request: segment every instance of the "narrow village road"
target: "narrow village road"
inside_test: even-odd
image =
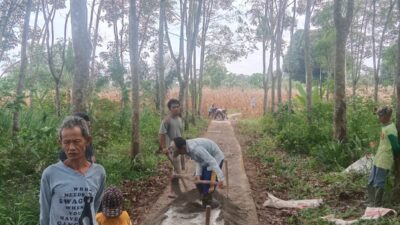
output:
[[[209,125],[207,132],[202,137],[208,138],[216,142],[224,153],[226,161],[228,162],[229,184],[229,189],[226,185],[224,189],[218,189],[219,195],[216,199],[221,202],[221,207],[212,210],[211,214],[215,221],[210,224],[216,224],[258,225],[257,215],[255,205],[251,195],[250,185],[244,167],[241,148],[236,138],[230,121],[212,121]],[[189,212],[176,209],[178,207],[191,208],[181,200],[186,198],[173,199],[168,198],[169,190],[168,186],[164,192],[150,210],[143,221],[142,225],[158,225],[199,224],[204,224],[203,211],[193,211]],[[186,160],[186,170],[183,172],[187,175],[193,175],[195,166],[193,160]],[[188,181],[186,182],[190,189],[194,189],[194,185]],[[221,214],[222,220],[217,218],[216,214]],[[196,195],[196,191],[190,191],[191,195]],[[180,214],[173,211],[181,211]],[[195,218],[199,214],[200,218]],[[189,216],[190,213],[194,214]]]

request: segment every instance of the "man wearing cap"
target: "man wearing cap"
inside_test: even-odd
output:
[[[195,182],[197,187],[199,191],[202,196],[203,206],[211,204],[212,198],[212,194],[214,191],[217,184],[221,188],[223,188],[224,175],[221,169],[223,164],[224,158],[224,154],[216,143],[209,139],[204,138],[200,138],[190,139],[186,140],[180,137],[176,137],[173,142],[174,147],[173,152],[174,156],[186,154],[193,160],[196,162]]]
[[[394,161],[394,156],[400,153],[400,147],[398,141],[398,133],[395,125],[391,121],[392,110],[389,106],[385,106],[377,110],[377,115],[379,121],[382,125],[379,144],[375,155],[373,161],[373,166],[370,175],[368,179],[368,202],[370,207],[382,207],[383,201],[383,197],[385,184],[390,171],[393,165]]]

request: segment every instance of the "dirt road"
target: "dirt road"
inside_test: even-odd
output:
[[[229,121],[212,121],[203,137],[208,138],[216,142],[220,147],[224,153],[229,166],[229,193],[227,193],[227,188],[219,190],[215,197],[220,203],[220,207],[213,209],[211,213],[213,222],[210,224],[254,225],[258,225],[257,215],[255,205],[251,196],[250,186],[244,168],[241,149],[239,143],[236,139],[233,129]],[[178,198],[174,199],[168,198],[169,190],[169,186],[153,206],[143,221],[142,225],[154,225],[193,224],[204,224],[204,211],[200,206],[197,196],[196,191],[192,190],[187,192]],[[191,160],[187,160],[185,174],[190,175],[194,173],[194,162]],[[191,189],[195,188],[193,184],[188,183]]]

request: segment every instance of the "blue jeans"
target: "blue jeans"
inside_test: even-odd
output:
[[[368,185],[370,185],[374,187],[384,188],[386,180],[388,176],[389,172],[389,170],[388,170],[374,166],[373,166],[371,170],[370,177],[369,175],[368,181]]]
[[[200,176],[200,180],[209,180],[214,182],[218,181],[215,171],[209,171],[208,172],[207,167],[203,167],[202,170],[202,175]],[[197,188],[200,192],[202,194],[212,193],[215,189],[217,185],[216,184],[212,187],[214,188],[210,188],[210,184],[196,184]],[[222,168],[224,160],[222,160],[219,166],[221,168]]]

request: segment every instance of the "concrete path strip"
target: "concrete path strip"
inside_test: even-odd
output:
[[[222,131],[220,132],[206,132],[203,137],[208,138],[214,141],[218,144],[225,155],[225,159],[229,162],[229,200],[245,214],[247,218],[243,218],[246,222],[242,225],[259,225],[256,209],[254,202],[251,195],[250,185],[245,172],[241,148],[236,138],[232,127],[230,121],[212,121],[207,130],[214,131]],[[163,213],[165,212],[165,207],[172,203],[175,200],[167,197],[170,191],[168,186],[161,196],[148,212],[145,217],[142,224],[150,224]],[[187,160],[187,167],[185,171],[185,175],[193,175],[196,166],[192,160]],[[220,189],[218,190],[220,194],[226,196],[226,185],[224,189]],[[195,186],[188,181],[189,190],[191,185]]]

